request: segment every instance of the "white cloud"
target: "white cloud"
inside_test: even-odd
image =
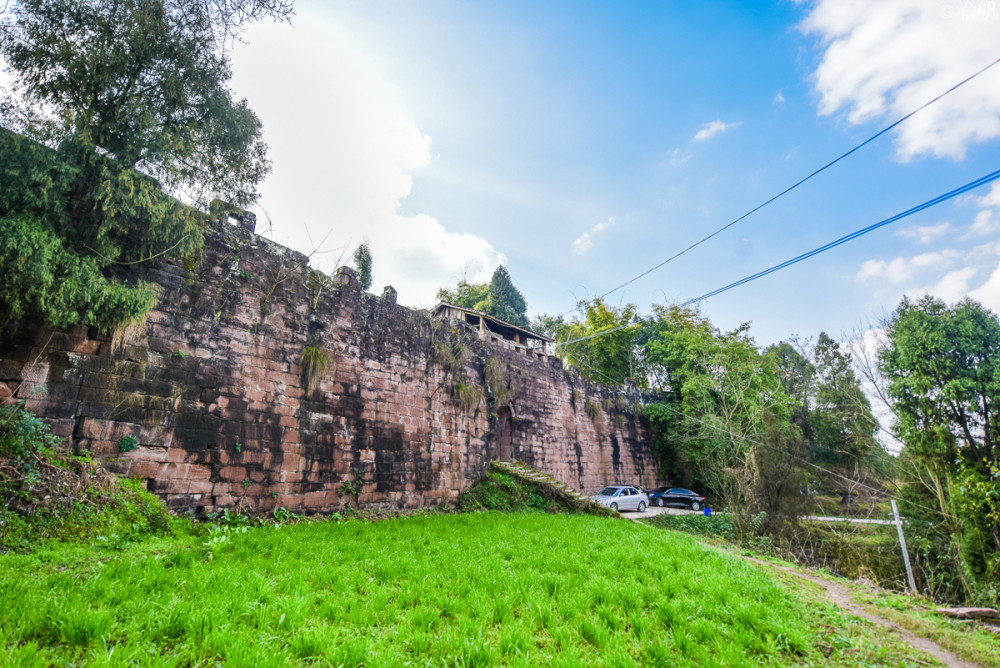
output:
[[[980,286],[969,293],[972,298],[980,302],[986,307],[996,312],[1000,312],[1000,264],[999,262],[986,281]]]
[[[578,255],[584,254],[594,245],[593,236],[600,233],[614,225],[615,219],[612,217],[605,222],[598,223],[593,226],[583,233],[571,243],[571,252]]]
[[[970,281],[979,273],[979,269],[975,267],[965,267],[949,272],[934,284],[917,290],[914,294],[921,295],[925,293],[930,294],[948,303],[953,303],[970,294]]]
[[[254,48],[237,47],[233,54],[234,87],[261,117],[275,169],[262,187],[262,205],[274,223],[272,235],[278,242],[307,253],[312,250],[310,238],[317,243],[329,234],[326,248],[357,244],[365,235],[371,240],[375,292],[390,283],[397,289],[402,303],[419,306],[431,305],[437,289],[453,283],[464,274],[470,280],[486,280],[504,258],[485,238],[448,230],[442,222],[427,214],[401,215],[400,206],[412,190],[412,172],[426,166],[432,158],[430,138],[419,130],[373,63],[366,59],[351,34],[320,34],[317,27],[260,24],[248,37]],[[312,259],[320,269],[340,254],[335,252]]]
[[[923,254],[907,259],[900,256],[890,261],[878,260],[870,260],[863,263],[856,276],[858,280],[865,281],[873,279],[883,279],[895,284],[904,283],[923,271],[936,269],[950,265],[960,254],[954,250],[945,250],[943,251]]]
[[[945,235],[950,231],[951,227],[949,222],[943,222],[936,225],[926,226],[920,226],[901,229],[896,234],[901,237],[916,239],[919,244],[926,244]]]
[[[780,106],[785,105],[786,99],[780,90],[774,97],[773,102],[776,106]]]
[[[692,141],[704,141],[717,134],[733,129],[737,128],[743,124],[740,122],[727,123],[717,120],[705,124],[701,128],[693,137]]]
[[[1000,181],[994,181],[989,192],[979,199],[979,204],[983,207],[992,207],[1000,209]]]
[[[979,211],[964,237],[968,238],[986,236],[994,233],[1000,230],[1000,218],[995,211],[987,209]]]
[[[684,165],[691,159],[692,155],[690,152],[679,148],[675,148],[667,152],[668,160],[668,164],[675,167]]]
[[[986,195],[972,200],[984,208],[978,212],[962,240],[992,235],[1000,230],[1000,182],[994,182],[990,190]]]
[[[820,113],[826,115],[846,111],[849,122],[854,123],[894,119],[919,107],[994,60],[1000,19],[988,16],[967,16],[961,12],[966,5],[988,7],[996,3],[967,3],[962,0],[883,0],[861,3],[838,0],[819,0],[801,26],[806,33],[819,35],[824,49],[822,60],[814,75],[814,84],[820,95]],[[924,154],[961,159],[970,144],[1000,136],[1000,66],[995,67],[898,126],[897,156],[905,161]]]

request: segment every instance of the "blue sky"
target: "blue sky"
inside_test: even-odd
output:
[[[261,197],[274,239],[308,253],[317,268],[330,268],[366,236],[375,258],[374,290],[391,283],[407,305],[431,307],[436,289],[465,277],[483,281],[503,261],[529,303],[529,314],[562,312],[628,279],[742,214],[1000,55],[1000,3],[923,2],[681,3],[388,1],[312,3],[298,0],[293,25],[256,25],[234,51],[234,87],[262,117],[275,166]],[[834,168],[681,258],[608,298],[612,303],[684,301],[839,237],[1000,168],[1000,72],[999,66]],[[761,344],[826,331],[838,339],[895,307],[901,295],[931,291],[950,302],[969,294],[1000,310],[1000,190],[986,187],[806,262],[702,303],[703,312],[724,329],[748,321]]]

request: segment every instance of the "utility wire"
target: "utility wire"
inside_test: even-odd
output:
[[[1000,169],[989,174],[922,203],[902,212],[847,235],[774,266],[682,303],[680,307],[685,307],[775,272],[848,242],[875,230],[907,217],[1000,178]],[[566,341],[558,345],[563,346],[603,336],[635,325],[631,323],[617,326],[583,337]]]
[[[730,284],[684,302],[681,306],[686,306],[703,300],[775,272],[836,247],[882,227],[914,214],[935,205],[953,198],[975,188],[1000,178],[1000,169],[958,188],[952,190],[900,213],[854,232],[829,243],[802,254],[775,266],[746,277]]]
[[[766,206],[807,182],[816,176],[893,129],[919,112],[938,101],[991,68],[1000,63],[1000,57],[984,67],[891,124],[848,151],[814,171],[789,187],[720,228],[643,272],[600,295],[595,299],[602,299],[610,294],[619,290],[642,278],[711,239]],[[577,306],[561,314],[562,317],[581,308]]]

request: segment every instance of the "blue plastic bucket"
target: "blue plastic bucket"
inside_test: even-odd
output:
[[[705,507],[703,510],[704,514],[706,517],[711,516],[711,510],[709,507]]]

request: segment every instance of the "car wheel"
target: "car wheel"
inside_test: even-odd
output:
[[[697,511],[701,509],[701,505],[698,501],[693,501],[691,507],[692,511]]]
[[[618,504],[613,502],[613,503],[610,504],[610,508],[615,511],[617,512],[618,510]]]
[[[640,513],[644,512],[646,508],[646,506],[645,502],[640,502],[637,509]]]
[[[656,500],[656,504],[660,507],[664,507],[665,505],[664,499],[661,497]]]

